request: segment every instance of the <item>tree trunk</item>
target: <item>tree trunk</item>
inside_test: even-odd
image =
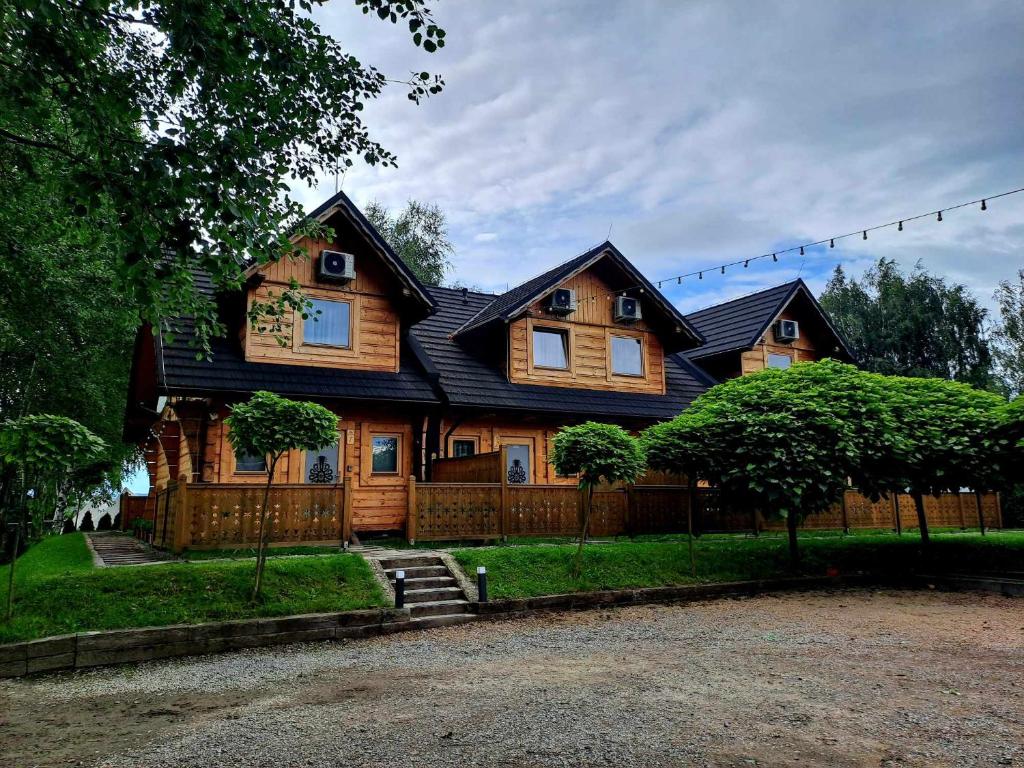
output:
[[[693,501],[695,497],[691,483],[690,496],[688,501],[687,508],[688,544],[691,574],[696,579],[696,568],[694,546],[693,521]]]
[[[257,559],[254,586],[252,596],[253,602],[259,597],[262,585],[262,578],[264,569],[266,544],[269,537],[269,527],[266,523],[269,511],[269,496],[276,464],[281,454],[274,457],[268,469],[268,476],[261,512],[258,541]]]
[[[790,562],[791,567],[794,571],[798,570],[800,562],[800,556],[798,547],[797,528],[798,523],[797,516],[794,512],[790,512],[787,516],[787,525]]]
[[[14,584],[15,568],[18,557],[18,550],[20,543],[21,524],[16,529],[14,534],[12,554],[9,571],[9,578],[5,622],[10,622],[13,614],[14,588]]]
[[[594,488],[594,483],[588,483],[587,502],[584,509],[583,519],[579,539],[572,575],[574,579],[579,577],[582,569],[582,564],[583,548],[588,532],[591,513]]]
[[[913,494],[913,498],[915,505],[919,523],[919,527],[922,544],[928,545],[930,540],[924,502],[923,493],[915,491]]]
[[[979,526],[981,535],[985,535],[986,532],[982,504],[982,492],[978,490],[975,490],[975,495]]]

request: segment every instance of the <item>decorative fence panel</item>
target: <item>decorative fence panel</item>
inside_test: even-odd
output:
[[[501,451],[495,451],[466,457],[434,459],[431,465],[432,470],[431,483],[498,483],[501,479],[502,472]]]
[[[128,531],[134,530],[134,520],[139,519],[152,521],[154,519],[156,495],[136,496],[125,494],[120,498],[121,530]]]
[[[506,536],[567,536],[578,532],[580,521],[580,491],[574,486],[548,485],[507,485],[506,489],[509,513]]]
[[[502,485],[498,483],[482,484],[447,483],[429,484],[410,483],[410,511],[415,517],[410,519],[407,533],[410,539],[440,540],[477,539],[496,538],[501,536]]]
[[[260,519],[265,488],[257,485],[223,484],[190,484],[187,489],[183,519],[188,525],[187,547],[196,548],[211,548],[258,545]],[[269,514],[267,522],[270,527],[270,543],[287,544],[342,542],[345,512],[343,486],[330,486],[310,484],[283,484],[272,486],[268,500]]]

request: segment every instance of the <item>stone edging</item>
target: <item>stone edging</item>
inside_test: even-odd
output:
[[[189,655],[195,655],[247,648],[317,640],[367,637],[392,633],[412,628],[408,609],[382,608],[338,613],[312,614],[200,624],[77,633],[0,646],[0,678],[21,676],[38,672],[76,669]]]

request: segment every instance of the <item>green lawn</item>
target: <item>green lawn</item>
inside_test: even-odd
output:
[[[264,580],[264,597],[256,604],[249,603],[254,561],[186,563],[95,569],[82,533],[46,538],[19,559],[16,577],[14,618],[10,624],[0,623],[0,643],[79,631],[189,623],[255,617],[350,610],[385,605],[384,597],[366,562],[360,556],[340,553],[323,558],[285,558],[268,560]],[[7,567],[0,568],[0,605],[7,605]]]
[[[696,544],[698,578],[691,577],[685,537],[669,536],[587,545],[580,579],[570,577],[574,545],[539,545],[465,548],[452,551],[455,558],[468,573],[475,573],[477,565],[487,566],[490,597],[514,598],[592,590],[646,587],[765,578],[791,575],[784,536],[747,537],[734,535],[702,536]],[[1024,531],[989,532],[984,538],[976,533],[942,533],[933,535],[931,551],[923,554],[917,534],[896,535],[889,533],[841,536],[809,534],[800,538],[803,575],[824,575],[832,568],[843,574],[867,571],[883,574],[1024,570]]]

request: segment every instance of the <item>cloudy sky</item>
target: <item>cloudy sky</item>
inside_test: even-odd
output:
[[[447,46],[434,56],[415,48],[401,29],[378,21],[337,0],[317,13],[322,26],[364,61],[397,78],[425,68],[445,76],[445,93],[416,107],[398,86],[366,110],[374,136],[399,156],[399,169],[352,168],[341,185],[360,205],[375,199],[397,208],[410,198],[437,203],[447,213],[457,251],[455,277],[488,290],[501,290],[609,238],[652,279],[664,278],[1024,186],[1024,3],[1018,2],[682,2],[467,2],[451,0],[434,5],[436,19],[447,31]],[[928,220],[820,249],[666,289],[685,311],[802,275],[818,291],[837,262],[858,274],[876,257],[892,257],[966,283],[987,303],[997,282],[1024,265],[1024,198],[1023,194],[992,203],[985,214],[971,208]],[[310,208],[334,191],[333,177],[314,189],[295,189]]]

